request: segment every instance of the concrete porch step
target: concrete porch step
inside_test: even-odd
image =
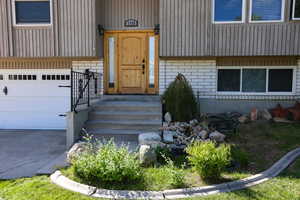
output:
[[[161,106],[160,102],[151,102],[131,101],[101,101],[93,106],[93,110],[96,111],[144,111],[161,112]]]
[[[104,101],[135,101],[152,102],[159,102],[160,100],[160,96],[156,95],[104,95],[103,98]]]
[[[88,132],[91,136],[92,135],[98,139],[102,139],[109,140],[113,138],[115,142],[116,141],[137,141],[138,139],[138,135],[142,132],[138,130],[131,130],[113,129],[89,129]]]
[[[146,120],[150,119],[155,120],[161,120],[161,112],[149,111],[117,111],[107,110],[105,111],[93,111],[89,113],[89,120]]]
[[[86,125],[88,129],[101,128],[119,129],[128,130],[150,130],[157,131],[161,125],[161,120],[154,120],[150,119],[152,120],[89,120],[86,124]]]

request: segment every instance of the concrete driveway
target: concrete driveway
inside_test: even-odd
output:
[[[66,141],[66,135],[65,131],[60,131],[28,130],[0,130],[0,179],[13,179],[23,177],[31,177],[40,174],[48,174],[53,172],[56,167],[61,167],[66,165],[65,161]]]

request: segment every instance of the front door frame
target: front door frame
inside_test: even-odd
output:
[[[106,31],[104,35],[104,94],[121,94],[119,77],[120,77],[119,66],[120,66],[119,59],[119,38],[121,34],[128,34],[145,33],[147,37],[146,38],[146,60],[147,66],[145,71],[146,75],[146,90],[144,94],[158,94],[159,90],[159,35],[155,35],[154,30],[117,30],[113,31]],[[149,82],[149,38],[153,36],[155,37],[155,66],[154,72],[155,80],[154,87],[150,87]],[[109,84],[109,45],[108,40],[111,36],[115,38],[115,47],[114,45],[115,50],[114,61],[115,65],[114,70],[114,85]],[[122,93],[123,95],[127,93]]]

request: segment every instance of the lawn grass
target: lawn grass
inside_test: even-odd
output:
[[[249,167],[231,172],[222,173],[223,181],[235,180],[243,178],[259,172],[268,168],[289,151],[294,149],[300,146],[300,124],[285,124],[263,123],[244,124],[240,127],[238,133],[230,136],[227,140],[249,154],[249,159],[250,163]],[[205,199],[210,200],[214,199],[227,200],[248,200],[252,199],[263,200],[300,200],[300,160],[297,161],[277,177],[263,184],[244,190],[229,193],[199,198],[191,198],[194,199]],[[49,181],[49,177],[45,176],[39,176],[37,177],[7,181],[0,181],[0,196],[6,200],[23,200],[28,199],[33,200],[68,199],[83,200],[91,198],[67,191],[56,186]],[[130,189],[142,189],[149,188],[153,190],[168,189],[173,187],[164,173],[161,169],[147,168],[145,175],[148,181],[146,183],[134,185]],[[187,177],[186,186],[198,186],[205,185],[195,173],[189,169],[186,171]],[[63,171],[70,177],[76,179],[72,174],[71,169]],[[115,189],[122,189],[117,187],[115,185]]]

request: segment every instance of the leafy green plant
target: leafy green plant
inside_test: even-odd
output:
[[[127,147],[123,146],[118,148],[112,140],[108,142],[100,145],[98,150],[94,152],[89,152],[83,153],[74,160],[72,164],[73,164],[75,175],[85,181],[89,183],[104,182],[102,183],[123,182],[131,182],[140,180],[142,176],[142,170],[140,166],[136,155],[129,152]]]
[[[223,144],[222,144],[217,147],[215,143],[213,142],[204,142],[196,141],[187,147],[186,151],[188,154],[188,159],[190,163],[202,179],[207,180],[218,180],[220,177],[222,172],[225,170],[226,166],[230,164],[231,158],[231,149],[229,145]]]
[[[198,110],[198,106],[197,101],[192,88],[188,81],[186,79],[183,74],[178,74],[174,81],[170,84],[164,93],[162,97],[165,104],[166,112],[168,112],[172,115],[172,119],[175,121],[182,121],[182,122],[191,120],[195,118],[199,112]]]
[[[236,147],[232,147],[231,150],[232,159],[233,161],[238,163],[240,166],[240,167],[244,168],[248,166],[249,162],[249,156],[246,152],[241,150],[241,149]]]
[[[166,147],[162,147],[158,146],[155,150],[156,156],[157,154],[157,159],[158,163],[162,164],[166,164],[167,162],[166,163],[166,158],[168,159],[172,159],[173,157],[173,156],[170,150],[168,150],[170,149]]]
[[[165,157],[165,161],[167,164],[164,168],[165,172],[168,174],[168,178],[170,182],[170,186],[171,185],[176,188],[180,188],[180,187],[184,186],[185,174],[183,168],[184,170],[184,166],[179,167],[181,168],[176,167],[173,161],[169,158]]]

